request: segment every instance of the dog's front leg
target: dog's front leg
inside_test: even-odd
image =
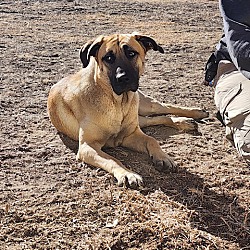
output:
[[[159,171],[168,172],[175,172],[176,170],[176,165],[172,159],[163,152],[160,146],[156,140],[154,138],[143,133],[139,127],[137,127],[137,129],[130,135],[123,140],[122,146],[141,152],[148,153],[153,162],[155,166]]]
[[[79,145],[79,147],[77,157],[77,159],[93,166],[101,168],[106,171],[110,173],[117,179],[119,187],[120,186],[129,184],[129,186],[134,187],[141,186],[143,182],[141,176],[124,167],[122,163],[113,157],[109,155],[102,151],[100,146],[97,144],[89,144],[85,142],[84,142]]]

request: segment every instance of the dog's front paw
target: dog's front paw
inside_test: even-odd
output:
[[[177,166],[173,160],[169,157],[165,155],[166,156],[164,156],[160,158],[156,158],[152,157],[153,162],[156,169],[161,172],[165,172],[168,173],[173,172],[177,172]]]
[[[121,174],[119,173],[115,173],[114,176],[116,178],[118,182],[118,186],[128,186],[134,188],[135,188],[139,187],[143,185],[143,181],[141,176],[137,174],[132,172],[126,171],[126,172]]]

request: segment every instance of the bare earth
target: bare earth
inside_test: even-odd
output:
[[[213,89],[201,85],[204,65],[222,33],[222,21],[220,17],[217,0],[148,0],[104,1],[94,0],[64,1],[1,0],[0,5],[0,59],[1,65],[0,84],[0,134],[0,249],[182,249],[250,249],[250,171],[231,145],[224,138],[224,129],[214,117],[216,111],[213,101]],[[113,177],[103,171],[76,161],[75,154],[64,146],[48,118],[46,107],[47,96],[50,87],[63,77],[79,70],[81,66],[78,51],[89,39],[101,34],[122,33],[130,33],[134,31],[151,36],[161,44],[166,51],[163,55],[152,51],[148,52],[146,71],[140,82],[140,89],[163,102],[204,108],[210,112],[210,117],[199,124],[199,134],[184,133],[162,126],[148,128],[144,132],[157,138],[165,152],[171,155],[181,170],[174,174],[163,174],[155,170],[147,156],[121,148],[107,151],[119,159],[127,166],[143,176],[144,180],[144,188],[135,190],[118,187]]]

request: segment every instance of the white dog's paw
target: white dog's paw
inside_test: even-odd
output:
[[[132,172],[126,171],[127,172],[120,174],[122,173],[115,173],[114,176],[117,179],[119,187],[120,186],[128,186],[134,188],[135,188],[139,187],[143,185],[143,181],[141,176],[137,174]]]

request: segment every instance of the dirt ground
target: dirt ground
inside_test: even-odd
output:
[[[213,88],[202,86],[204,64],[214,48],[222,33],[222,21],[220,17],[217,0],[125,0],[118,1],[98,0],[70,0],[66,1],[46,0],[41,1],[17,0],[13,1],[4,0],[0,1],[0,59],[1,65],[0,84],[0,134],[0,249],[187,249],[250,249],[250,187],[249,168],[237,154],[233,147],[224,138],[224,129],[214,117],[216,111],[213,101]],[[139,190],[118,187],[113,177],[103,171],[76,161],[75,154],[64,146],[50,122],[46,110],[46,102],[50,87],[63,77],[79,70],[81,66],[78,52],[85,42],[99,34],[130,33],[134,31],[151,36],[164,47],[165,55],[150,51],[147,57],[146,71],[140,82],[141,90],[163,102],[181,105],[205,108],[210,114],[209,118],[199,123],[199,134],[184,133],[162,126],[148,128],[144,131],[158,140],[164,151],[172,157],[181,169],[178,173],[164,174],[155,170],[146,155],[119,148],[107,151],[119,159],[127,166],[143,176],[145,186]]]

